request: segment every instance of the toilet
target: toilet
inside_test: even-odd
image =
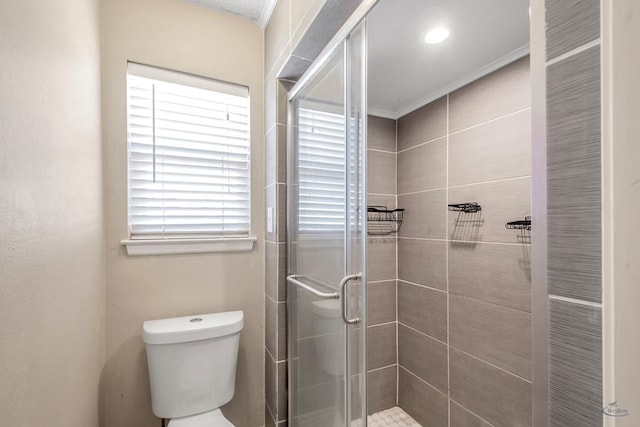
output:
[[[235,390],[235,379],[240,333],[243,327],[243,311],[238,311],[226,312],[148,321],[143,322],[143,338],[146,345],[153,413],[158,417],[170,419],[168,427],[233,427],[233,424],[226,419],[219,408],[233,398]]]

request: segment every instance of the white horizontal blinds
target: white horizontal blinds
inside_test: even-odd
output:
[[[248,236],[250,229],[250,178],[249,101],[247,89],[201,78],[129,63],[128,72],[128,139],[129,165],[128,172],[129,192],[128,215],[131,238],[211,237],[230,236]]]
[[[345,222],[345,120],[344,115],[317,110],[300,108],[298,117],[299,135],[299,146],[298,150],[299,164],[298,176],[299,184],[299,231],[303,233],[324,232],[344,232]]]

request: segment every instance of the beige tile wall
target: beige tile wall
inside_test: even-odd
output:
[[[398,207],[406,209],[405,220],[398,237],[398,399],[400,406],[425,426],[467,426],[471,425],[524,426],[531,424],[530,237],[522,232],[505,229],[504,223],[530,215],[530,183],[531,167],[530,138],[529,59],[524,58],[437,100],[399,119],[397,165]],[[448,212],[447,203],[479,202],[483,211],[473,214]]]

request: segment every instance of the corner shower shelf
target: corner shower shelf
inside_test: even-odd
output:
[[[465,202],[467,203],[453,204],[448,204],[448,210],[451,211],[461,212],[468,213],[476,213],[482,210],[481,206],[476,202]]]
[[[509,222],[506,223],[505,228],[509,229],[522,230],[531,230],[532,227],[531,222],[531,216],[525,216],[524,220],[513,221]]]
[[[370,235],[385,235],[397,233],[403,221],[403,217],[405,209],[389,209],[385,206],[367,206],[368,233]]]

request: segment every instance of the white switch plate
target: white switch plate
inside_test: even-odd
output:
[[[272,233],[274,232],[273,215],[274,209],[273,207],[269,207],[268,209],[267,207],[267,231],[268,233]]]

